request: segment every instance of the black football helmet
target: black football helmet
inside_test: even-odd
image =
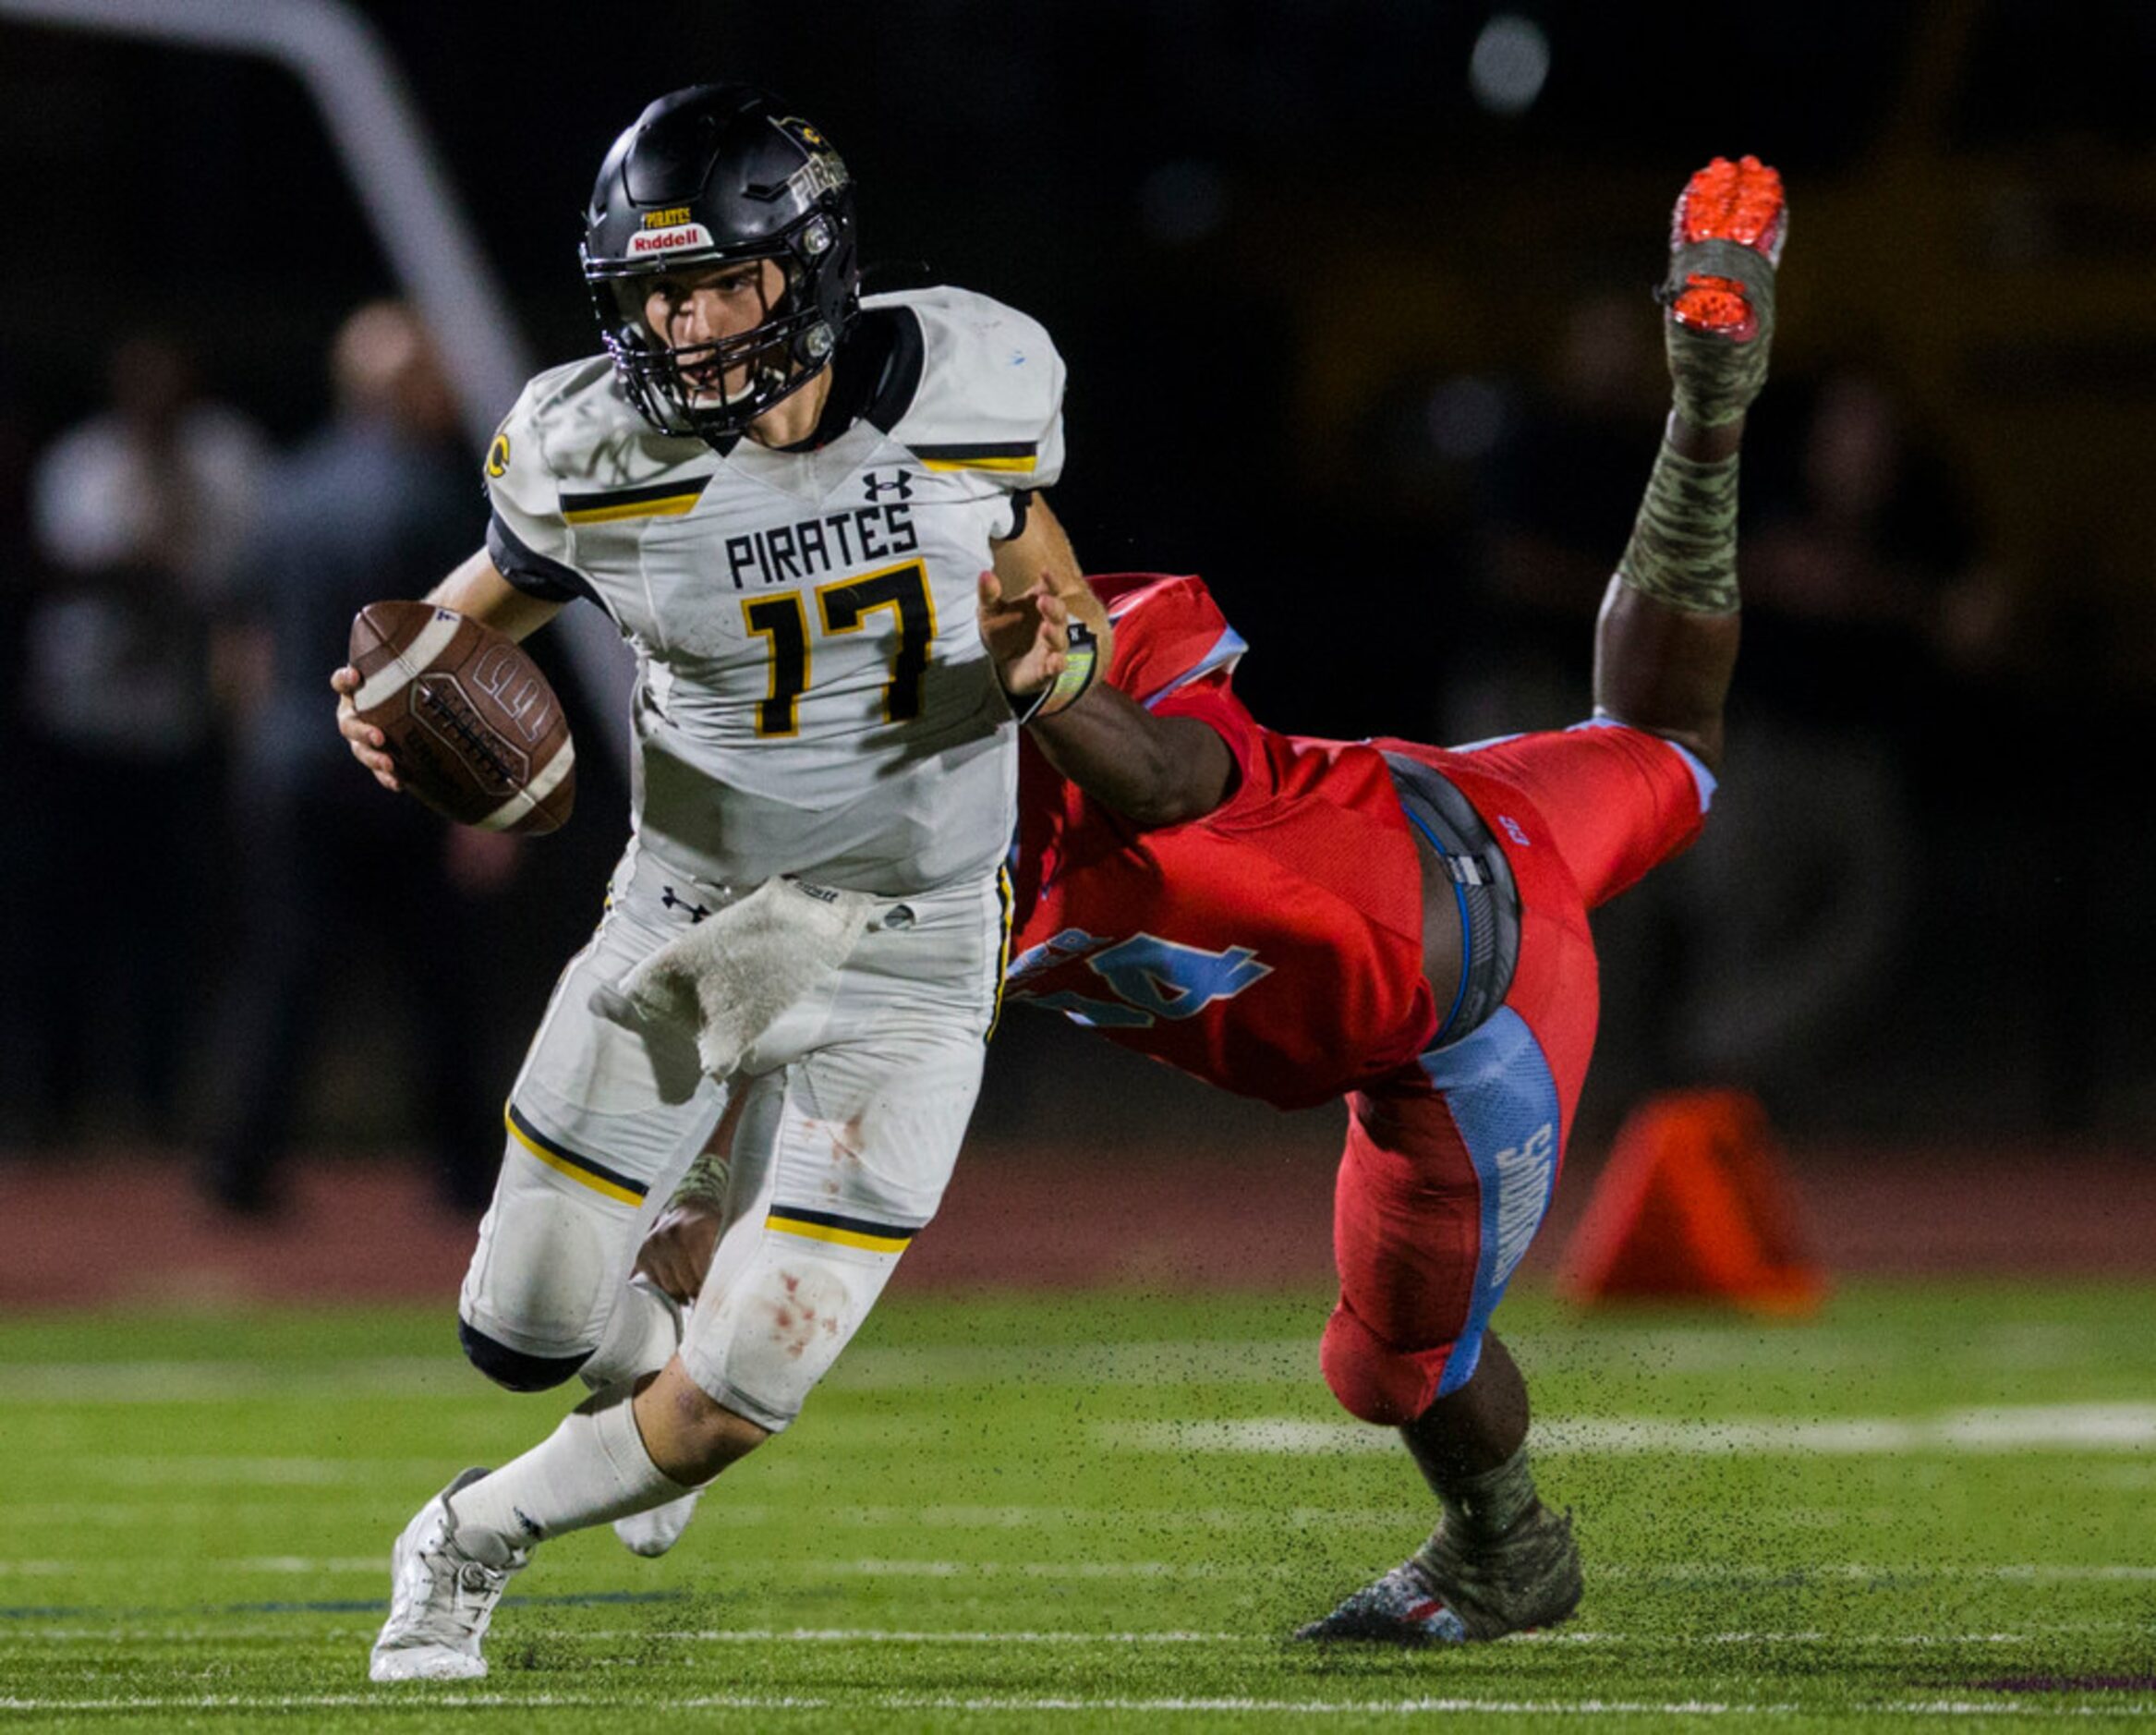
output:
[[[603,340],[631,401],[658,431],[723,444],[824,370],[857,313],[859,282],[853,183],[842,161],[818,130],[759,89],[726,83],[693,86],[657,99],[613,143],[600,168],[587,214],[581,262]],[[645,321],[646,292],[655,277],[761,258],[778,261],[786,286],[762,323],[721,342],[674,347]],[[747,366],[746,385],[729,395],[721,383],[726,372]]]

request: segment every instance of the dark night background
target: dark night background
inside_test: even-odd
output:
[[[2156,12],[2137,5],[1762,3],[1724,15],[1570,0],[1494,6],[1405,0],[514,7],[414,4],[366,6],[428,122],[528,348],[543,366],[595,348],[575,261],[581,207],[604,147],[652,95],[702,79],[743,77],[777,89],[838,143],[858,180],[870,288],[950,281],[1010,301],[1045,322],[1069,362],[1068,469],[1053,498],[1088,566],[1203,570],[1252,649],[1240,684],[1262,718],[1305,734],[1457,738],[1580,717],[1598,578],[1617,558],[1655,443],[1659,387],[1635,385],[1674,194],[1709,155],[1757,152],[1785,172],[1793,211],[1774,374],[1747,449],[1748,534],[1797,536],[1808,506],[1808,430],[1850,376],[1891,406],[1902,453],[1892,502],[1860,529],[1878,583],[1808,601],[1796,552],[1784,609],[1754,590],[1731,734],[1795,742],[1744,794],[1800,833],[1611,912],[1605,1043],[1581,1124],[1605,1128],[1640,1090],[1715,1077],[1758,1089],[1790,1136],[2142,1138],[2156,1126],[2148,801],[2137,765],[2150,721],[2156,388]],[[324,346],[353,305],[395,287],[301,88],[270,65],[0,20],[0,159],[9,193],[0,321],[0,480],[97,404],[107,346],[144,324],[184,334],[219,395],[291,443],[327,411]],[[980,1125],[1015,1132],[1087,1109],[1108,1134],[1153,1115],[1229,1138],[1263,1121],[1027,1013],[999,1037]],[[624,797],[594,780],[568,832],[531,847],[524,884],[497,914],[503,1069],[594,913]],[[1737,952],[1762,1004],[1787,991],[1831,904],[1880,918],[1855,977],[1750,1041],[1699,1031],[1706,913],[1779,899]],[[325,1138],[396,1136],[404,1128],[394,1020],[395,991],[355,960],[345,1040],[315,1066],[310,1126]],[[1836,838],[1835,752],[1889,767],[1896,824]],[[0,1135],[41,1147],[135,1128],[95,1093],[70,1116],[10,1113]],[[198,936],[206,982],[237,910],[152,907]],[[1525,105],[1473,83],[1531,64],[1539,40],[1548,68]],[[1569,399],[1568,368],[1601,361],[1605,390]],[[31,583],[19,560],[0,579],[10,624]],[[15,854],[41,819],[18,804],[6,822]],[[18,1007],[42,991],[14,965]]]

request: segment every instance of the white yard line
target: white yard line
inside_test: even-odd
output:
[[[1457,1713],[1490,1716],[1652,1717],[1843,1715],[1935,1717],[2126,1717],[2156,1714],[2156,1698],[2144,1697],[2095,1705],[2053,1705],[2021,1699],[1833,1702],[1809,1705],[1799,1702],[1488,1700],[1461,1696],[1336,1701],[1234,1697],[1169,1697],[971,1695],[902,1693],[805,1695],[736,1693],[654,1698],[633,1695],[444,1692],[426,1694],[428,1708],[624,1709],[639,1713],[695,1710],[1013,1713],[1333,1717]],[[51,1713],[244,1710],[276,1712],[312,1709],[414,1707],[423,1702],[392,1693],[272,1695],[130,1696],[96,1699],[0,1697],[0,1712]]]
[[[549,1640],[585,1644],[893,1644],[1130,1645],[1200,1644],[1268,1645],[1277,1643],[1277,1634],[1180,1632],[1091,1634],[783,1630],[687,1631],[656,1628],[575,1629],[551,1631]],[[241,1641],[317,1645],[352,1640],[368,1643],[379,1632],[380,1620],[355,1608],[337,1614],[336,1620],[354,1624],[321,1626],[298,1624],[290,1620],[200,1624],[200,1611],[188,1611],[185,1618],[199,1624],[42,1627],[29,1620],[10,1620],[0,1633],[10,1644],[171,1646]],[[634,1659],[600,1658],[581,1659],[579,1668],[637,1667]],[[542,1619],[552,1610],[511,1608],[512,1614],[525,1620]],[[377,1605],[376,1615],[387,1609],[386,1596]]]
[[[854,1347],[824,1384],[832,1391],[1001,1385],[1018,1378],[1034,1387],[1156,1387],[1192,1384],[1281,1383],[1305,1388],[1317,1377],[1316,1342],[1323,1314],[1314,1311],[1307,1333],[1243,1340],[1189,1340],[1032,1346],[949,1344]],[[456,1356],[423,1355],[271,1363],[232,1358],[0,1364],[0,1401],[46,1401],[88,1405],[216,1401],[256,1396],[418,1395],[488,1396],[485,1382]],[[1636,1364],[1644,1373],[1772,1372],[1939,1364],[1932,1347],[1906,1341],[1883,1342],[1830,1328],[1704,1327],[1659,1322],[1634,1327],[1589,1319],[1539,1336],[1537,1362],[1547,1368],[1607,1367],[1614,1359]],[[2102,1339],[2089,1326],[2021,1323],[1998,1326],[1956,1349],[1952,1364],[2002,1371],[2026,1367],[2057,1371],[2089,1359]]]
[[[1652,1418],[1545,1418],[1537,1421],[1532,1439],[1537,1455],[1820,1456],[2000,1453],[2048,1450],[2156,1454],[2156,1402],[2003,1406],[1953,1410],[1921,1417],[1737,1418],[1709,1422],[1683,1422]],[[1393,1454],[1399,1450],[1392,1433],[1351,1423],[1290,1418],[1096,1424],[1094,1437],[1110,1450],[1169,1453],[1309,1455]]]
[[[640,1628],[559,1630],[551,1636],[581,1644],[671,1643],[720,1645],[770,1644],[1129,1647],[1160,1645],[1278,1646],[1278,1632],[978,1631],[817,1629],[670,1630]],[[1518,1634],[1508,1644],[1529,1647],[1615,1646],[1635,1651],[1686,1650],[1703,1645],[1825,1646],[1874,1649],[2027,1644],[2060,1635],[2138,1632],[2146,1629],[2137,1619],[2052,1624],[2016,1632],[1836,1634],[1823,1632],[1636,1632],[1564,1630]],[[336,1635],[370,1636],[375,1629],[297,1627],[288,1622],[160,1628],[74,1627],[42,1629],[28,1621],[6,1629],[10,1640],[43,1644],[163,1644],[240,1639],[319,1644]]]
[[[0,1401],[103,1405],[183,1401],[223,1401],[229,1399],[290,1395],[295,1397],[467,1395],[487,1389],[473,1370],[454,1357],[414,1356],[286,1363],[206,1359],[0,1365]]]
[[[1589,1567],[1591,1576],[1636,1581],[1734,1583],[1793,1578],[1923,1583],[1943,1580],[2006,1583],[2156,1583],[2156,1565],[2096,1563],[2003,1563],[1985,1565],[1818,1560],[1772,1566],[1708,1562],[1596,1562]],[[1208,1560],[1015,1561],[884,1557],[841,1559],[781,1558],[765,1559],[756,1569],[756,1577],[1025,1578],[1048,1581],[1246,1577],[1305,1578],[1309,1568],[1295,1563]],[[256,1557],[176,1563],[190,1572],[210,1567],[219,1571],[285,1577],[316,1574],[387,1574],[386,1553],[356,1557]],[[121,1572],[139,1580],[144,1571],[141,1561],[42,1558],[0,1560],[0,1577],[45,1578]]]
[[[1141,1528],[1148,1533],[1216,1532],[1248,1534],[1254,1520],[1249,1509],[1041,1505],[831,1505],[819,1502],[815,1509],[818,1529],[850,1526],[874,1530],[901,1526],[927,1531],[971,1530],[1068,1532],[1112,1523],[1121,1529]],[[208,1501],[176,1503],[160,1497],[147,1482],[139,1498],[130,1500],[44,1501],[8,1508],[6,1521],[19,1529],[198,1525],[225,1517],[226,1508]],[[1412,1531],[1427,1529],[1432,1513],[1425,1505],[1339,1508],[1303,1506],[1279,1508],[1267,1516],[1268,1529]],[[697,1531],[799,1525],[803,1510],[799,1505],[756,1501],[723,1501],[716,1498],[704,1503],[696,1516]]]
[[[1316,1333],[1319,1318],[1307,1338],[1236,1341],[1193,1341],[1030,1347],[983,1346],[855,1347],[825,1383],[827,1389],[866,1390],[1003,1385],[1018,1379],[1032,1387],[1138,1387],[1252,1383],[1305,1385],[1317,1378]],[[91,1405],[222,1401],[237,1397],[381,1395],[489,1397],[492,1389],[471,1367],[455,1357],[410,1356],[284,1364],[223,1359],[0,1365],[0,1401],[46,1401]]]
[[[388,1578],[387,1552],[380,1556],[337,1559],[313,1559],[297,1557],[270,1557],[233,1559],[203,1559],[161,1560],[151,1569],[139,1560],[41,1559],[0,1559],[0,1579],[67,1577],[100,1578],[120,1577],[141,1584],[176,1577],[195,1582],[205,1570],[224,1574],[285,1577],[365,1573]]]
[[[418,1485],[441,1474],[440,1459],[327,1458],[297,1455],[147,1454],[109,1455],[82,1453],[69,1455],[68,1463],[85,1486],[108,1493],[113,1487],[154,1489],[170,1486],[245,1487],[309,1487],[413,1480]]]
[[[2024,1563],[1967,1564],[1813,1561],[1771,1566],[1705,1562],[1595,1562],[1589,1569],[1596,1576],[1662,1582],[1690,1580],[1734,1583],[1759,1581],[1786,1582],[1795,1578],[1827,1578],[1858,1581],[1897,1580],[1919,1583],[1939,1580],[1966,1580],[2013,1583],[2122,1582],[2130,1583],[2156,1582],[2156,1566],[2138,1564]]]
[[[1159,1579],[1208,1579],[1258,1576],[1281,1579],[1303,1575],[1303,1569],[1281,1562],[1125,1560],[1060,1563],[1037,1561],[966,1561],[894,1558],[870,1558],[841,1561],[803,1561],[799,1571],[810,1577],[825,1575],[913,1578],[1009,1577],[1055,1580]]]
[[[1042,1528],[1061,1531],[1108,1524],[1148,1531],[1217,1530],[1247,1535],[1254,1523],[1251,1509],[1113,1506],[947,1504],[918,1506],[901,1504],[825,1504],[819,1501],[815,1511],[818,1528],[855,1524],[875,1529],[904,1524],[927,1530]],[[1426,1504],[1342,1508],[1306,1506],[1283,1507],[1266,1514],[1267,1528],[1408,1527],[1427,1529],[1432,1511]],[[745,1525],[777,1523],[798,1524],[800,1508],[772,1504],[730,1507],[710,1499],[698,1511],[699,1525],[709,1517]]]

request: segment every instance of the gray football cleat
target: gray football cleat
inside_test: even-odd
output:
[[[393,1548],[393,1590],[390,1615],[371,1648],[369,1673],[373,1681],[472,1679],[489,1672],[479,1648],[508,1580],[529,1561],[529,1552],[493,1531],[458,1525],[449,1499],[458,1491],[489,1473],[483,1468],[466,1469],[413,1517]]]
[[[1539,1507],[1500,1540],[1464,1553],[1445,1533],[1443,1524],[1411,1559],[1347,1597],[1330,1614],[1296,1631],[1298,1640],[1381,1642],[1407,1647],[1483,1642],[1561,1622],[1574,1612],[1581,1594],[1581,1572],[1569,1518]]]

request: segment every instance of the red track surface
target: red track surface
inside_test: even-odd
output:
[[[234,1223],[200,1203],[177,1156],[109,1150],[46,1159],[0,1158],[0,1306],[14,1311],[98,1304],[209,1304],[267,1300],[417,1299],[451,1306],[471,1244],[471,1223],[442,1213],[412,1168],[397,1161],[322,1160],[296,1167],[290,1214],[270,1224]],[[1286,1121],[1278,1142],[1230,1153],[1124,1148],[1109,1153],[975,1144],[963,1159],[941,1216],[909,1255],[896,1282],[910,1289],[1099,1284],[1246,1287],[1328,1282],[1332,1142],[1321,1124]],[[2156,1274],[2156,1159],[2108,1149],[1895,1150],[1841,1148],[1793,1151],[1787,1164],[1814,1251],[1830,1273]],[[1526,1269],[1532,1279],[1552,1276],[1593,1184],[1596,1154],[1574,1161]]]

